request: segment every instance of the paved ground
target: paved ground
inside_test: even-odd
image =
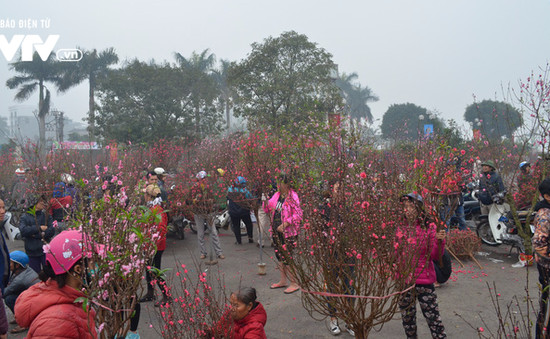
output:
[[[477,258],[484,269],[479,269],[472,261],[466,260],[464,269],[453,260],[454,272],[449,282],[436,290],[444,323],[449,338],[476,338],[478,333],[454,313],[460,314],[475,327],[484,327],[486,335],[489,329],[496,330],[497,326],[495,312],[490,299],[487,283],[492,285],[495,281],[502,300],[501,306],[504,310],[515,294],[522,301],[526,294],[526,284],[528,276],[529,294],[538,299],[538,291],[536,283],[538,276],[536,267],[524,268],[512,268],[511,265],[517,262],[517,256],[508,257],[509,246],[502,246],[497,248],[484,246]],[[219,269],[225,273],[225,282],[229,289],[235,289],[239,283],[257,288],[259,299],[264,305],[268,314],[266,329],[267,338],[331,338],[326,321],[315,321],[302,306],[300,292],[290,295],[283,294],[282,290],[270,290],[269,285],[278,279],[272,248],[264,248],[264,260],[267,264],[267,274],[263,276],[258,275],[259,249],[253,244],[234,245],[235,238],[228,230],[221,230],[220,236],[222,247],[227,258],[218,262]],[[192,266],[191,255],[198,255],[196,235],[187,230],[186,239],[180,240],[169,238],[166,252],[163,257],[163,267],[174,267],[176,259]],[[157,324],[152,303],[145,303],[143,307],[140,329],[141,338],[160,338],[154,328]],[[405,338],[398,314],[393,320],[383,326],[378,332],[372,330],[370,338]],[[418,319],[420,339],[430,337],[426,323],[421,314]],[[22,241],[17,241],[10,244],[10,250],[22,249]],[[8,336],[12,338],[24,338],[24,334]],[[348,333],[341,333],[340,338],[351,337]],[[8,311],[8,318],[12,319],[11,311]]]

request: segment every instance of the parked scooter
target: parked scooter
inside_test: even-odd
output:
[[[509,204],[504,202],[504,193],[499,193],[492,197],[494,202],[491,206],[489,214],[480,216],[480,222],[477,227],[477,233],[483,243],[492,246],[498,246],[502,244],[510,245],[519,249],[522,254],[526,251],[523,243],[523,239],[518,234],[517,227],[511,214]],[[529,212],[519,210],[518,215],[520,223],[524,226]]]
[[[231,221],[229,213],[230,212],[226,209],[219,213],[214,216],[214,224],[218,230],[220,228],[228,229],[231,225]],[[240,225],[241,235],[247,235],[246,225],[245,225],[243,221],[241,221]],[[192,230],[196,235],[197,231],[195,223],[189,224],[191,230]],[[205,222],[203,227],[205,228],[205,232],[209,232]],[[253,218],[253,215],[250,216]],[[254,223],[254,218],[253,221]]]
[[[479,218],[481,214],[481,209],[479,201],[477,197],[478,190],[478,186],[476,182],[471,182],[466,185],[466,190],[462,193],[464,204],[464,213],[467,226],[472,229],[476,228],[479,222]],[[452,215],[450,222],[451,227],[458,225],[459,223],[458,217]]]
[[[4,219],[4,226],[2,230],[2,233],[3,231],[5,237],[9,239],[10,241],[19,240],[21,239],[21,236],[19,228],[13,225],[12,222],[13,222],[12,213],[6,211]]]

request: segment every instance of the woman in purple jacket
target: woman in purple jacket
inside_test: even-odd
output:
[[[301,289],[287,267],[297,240],[298,235],[302,218],[302,212],[298,196],[291,186],[291,178],[284,174],[279,177],[278,184],[278,191],[267,202],[264,206],[265,213],[271,216],[272,234],[275,251],[276,256],[278,260],[278,267],[281,273],[280,281],[271,285],[271,289],[287,287],[284,291],[287,295]],[[287,286],[287,279],[290,280],[290,285]]]
[[[416,246],[416,254],[417,266],[415,270],[415,288],[405,293],[400,302],[400,306],[402,317],[402,322],[407,338],[417,338],[416,309],[416,299],[418,299],[420,307],[426,319],[433,338],[446,338],[446,334],[439,311],[434,284],[436,280],[436,275],[433,260],[437,260],[444,249],[446,233],[445,230],[436,231],[436,224],[428,218],[424,210],[423,200],[420,195],[414,193],[410,193],[400,198],[404,206],[405,222],[404,228],[407,228],[409,234],[414,234]]]

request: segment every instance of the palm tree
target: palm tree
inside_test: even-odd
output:
[[[114,48],[109,48],[100,52],[95,49],[88,51],[83,50],[83,58],[78,62],[73,63],[71,68],[64,74],[63,81],[60,87],[60,91],[65,91],[74,86],[78,85],[87,79],[89,84],[89,100],[88,123],[88,130],[91,141],[94,137],[95,123],[95,90],[96,90],[99,78],[107,74],[111,65],[118,63],[119,60]]]
[[[345,100],[348,102],[350,109],[350,118],[360,121],[361,118],[365,118],[369,123],[373,123],[373,118],[370,107],[368,105],[369,102],[375,102],[379,100],[377,96],[373,94],[371,89],[368,87],[363,87],[358,83],[348,94],[348,98]]]
[[[354,119],[358,121],[362,118],[364,118],[370,123],[372,123],[373,119],[371,111],[368,105],[369,102],[375,102],[379,100],[377,96],[373,94],[371,89],[368,87],[362,87],[361,84],[355,82],[359,76],[355,72],[350,74],[342,73],[335,81],[336,85],[340,90],[341,95],[346,103],[346,113],[349,115],[350,119]]]
[[[216,84],[212,76],[212,68],[216,60],[214,54],[209,54],[209,49],[206,49],[198,55],[195,51],[188,60],[179,53],[175,53],[175,57],[177,64],[182,71],[187,84],[189,87],[189,94],[188,99],[190,100],[193,107],[196,131],[199,137],[202,135],[201,130],[201,108],[211,104],[217,95]]]
[[[42,147],[45,145],[45,120],[50,108],[50,92],[44,84],[48,82],[54,84],[58,89],[61,83],[61,75],[63,71],[62,65],[58,62],[54,61],[54,53],[50,54],[47,60],[43,61],[39,56],[35,51],[32,61],[18,61],[10,64],[10,69],[22,74],[13,77],[7,80],[6,86],[11,89],[19,88],[15,98],[18,101],[26,101],[38,88],[39,94],[38,112],[39,128],[39,146]]]
[[[231,61],[221,59],[220,62],[220,69],[214,70],[213,74],[219,89],[221,102],[223,103],[226,117],[227,126],[227,130],[231,129],[230,128],[230,119],[232,103],[231,101],[232,93],[233,95],[232,89],[228,82],[228,76],[229,70],[231,66]]]

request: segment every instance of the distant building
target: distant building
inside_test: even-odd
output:
[[[36,106],[24,105],[9,106],[9,112],[7,133],[7,137],[17,141],[21,141],[29,139],[37,142],[39,138],[38,120],[35,114],[37,110]],[[67,140],[70,133],[85,133],[86,127],[83,123],[79,123],[67,118],[63,112],[55,109],[51,109],[49,114],[46,119],[46,139],[52,141],[60,141],[59,131],[63,131],[63,140]],[[4,134],[0,132],[0,138]],[[0,123],[2,122],[0,115]]]

